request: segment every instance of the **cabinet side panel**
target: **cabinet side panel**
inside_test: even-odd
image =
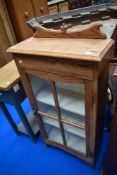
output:
[[[96,137],[95,150],[96,156],[95,154],[95,158],[96,160],[99,150],[102,139],[102,135],[104,127],[104,116],[105,112],[106,100],[107,96],[108,80],[108,73],[109,65],[109,61],[105,60],[103,60],[102,63],[99,64],[98,81],[98,91],[97,96],[98,94],[97,99],[97,111],[96,128]]]
[[[85,96],[86,99],[85,100],[86,118],[86,122],[85,120],[86,125],[86,129],[87,141],[87,156],[91,158],[92,162],[92,166],[94,163],[94,158],[93,160],[95,148],[95,131],[96,121],[96,117],[97,116],[93,115],[93,110],[95,111],[94,114],[96,113],[96,107],[94,103],[93,105],[93,100],[94,96],[93,91],[93,81],[87,81],[86,86],[85,93],[86,91]]]

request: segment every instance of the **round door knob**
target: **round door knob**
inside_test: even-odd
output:
[[[44,8],[42,6],[40,9],[41,14],[42,13],[44,12]]]
[[[23,61],[21,60],[19,60],[19,62],[21,65]]]
[[[24,12],[24,16],[26,19],[30,16],[29,15],[28,11],[26,11]]]

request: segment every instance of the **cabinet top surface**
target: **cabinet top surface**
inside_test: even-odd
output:
[[[10,62],[4,66],[0,69],[0,90],[4,90],[7,91],[14,85],[15,85],[16,82],[20,79],[20,75],[19,74],[14,60]]]
[[[108,51],[112,46],[114,42],[112,39],[69,39],[50,38],[35,38],[31,37],[31,38],[25,40],[19,43],[14,46],[10,47],[7,51],[8,52],[19,54],[33,55],[44,56],[48,56],[52,58],[56,57],[63,58],[79,60],[83,60],[90,61],[98,62],[102,60]]]

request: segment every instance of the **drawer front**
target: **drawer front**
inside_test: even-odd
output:
[[[63,2],[65,3],[60,3],[59,6],[59,12],[65,11],[69,10],[68,2]]]
[[[56,5],[55,5],[48,7],[49,9],[49,14],[50,14],[58,13],[58,6]]]
[[[55,74],[60,75],[71,77],[74,77],[88,80],[92,80],[94,76],[94,65],[88,62],[79,62],[71,60],[66,60],[58,58],[54,59],[44,58],[35,57],[31,58],[32,57],[23,56],[23,58],[17,58],[16,60],[20,68],[21,67],[25,69],[25,70],[40,71],[42,72]]]

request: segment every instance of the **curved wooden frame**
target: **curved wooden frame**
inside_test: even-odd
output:
[[[105,39],[107,38],[106,34],[102,33],[100,29],[101,26],[102,28],[102,24],[100,23],[96,23],[90,26],[85,29],[79,30],[79,29],[74,31],[69,29],[68,31],[67,26],[66,24],[65,26],[64,22],[60,28],[60,30],[48,29],[44,27],[43,27],[40,25],[35,26],[36,31],[33,35],[34,38],[72,38],[89,39]]]

